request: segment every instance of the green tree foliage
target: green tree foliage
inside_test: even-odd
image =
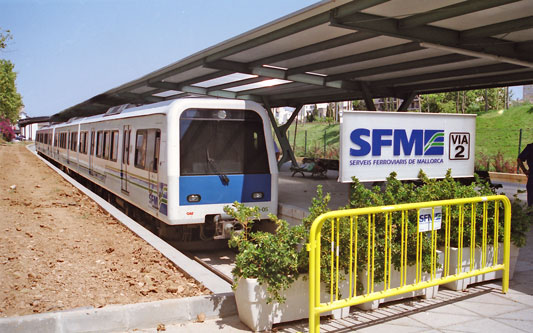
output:
[[[490,89],[484,89],[452,92],[432,94],[421,95],[421,106],[422,112],[441,113],[478,113],[486,110],[493,110],[505,108],[505,88],[492,88]]]
[[[14,66],[9,60],[0,59],[0,117],[7,119],[12,123],[15,123],[19,118],[19,111],[23,105],[21,96],[18,92],[15,83],[17,73],[14,72]]]
[[[10,30],[2,31],[1,27],[0,30],[0,50],[6,48],[7,46],[7,41],[12,39],[12,34],[11,36]]]
[[[14,65],[8,60],[0,59],[0,117],[9,120],[13,125],[19,118],[19,112],[23,105],[21,96],[18,92],[15,83],[17,74],[14,71]],[[9,30],[3,31],[0,27],[0,50],[4,49],[7,45],[7,41],[12,39],[12,36]]]

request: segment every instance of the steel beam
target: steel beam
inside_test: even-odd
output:
[[[392,79],[387,79],[371,82],[371,87],[377,87],[396,86],[408,83],[409,84],[416,82],[435,80],[447,78],[471,75],[489,74],[497,72],[503,72],[522,69],[524,68],[522,66],[504,63],[501,64],[478,66],[453,70],[408,76]]]
[[[246,74],[256,75],[273,79],[279,79],[308,84],[333,88],[349,90],[358,88],[357,85],[351,82],[338,79],[334,80],[327,80],[325,76],[308,74],[301,74],[287,75],[287,71],[282,69],[258,66],[254,67],[250,67],[246,64],[233,61],[221,60],[204,64],[204,66],[208,68],[230,70]]]
[[[417,14],[398,20],[398,27],[403,28],[409,28],[418,27],[433,22],[468,14],[474,12],[496,7],[519,1],[521,0],[475,0],[477,1],[466,1],[448,6]]]
[[[511,58],[528,61],[533,56],[529,54],[524,54],[516,52],[513,45],[507,41],[495,38],[478,38],[474,42],[470,41],[461,45],[460,33],[459,31],[428,25],[414,29],[400,29],[398,26],[398,20],[380,16],[361,13],[357,13],[344,18],[332,18],[332,25],[360,31],[361,30],[414,41],[429,43],[463,49],[486,54]]]
[[[483,87],[500,87],[505,86],[529,84],[533,83],[533,70],[526,70],[521,72],[502,75],[500,74],[489,76],[461,79],[455,79],[429,83],[408,85],[395,88],[398,93],[406,93],[412,91],[417,91],[420,93],[424,93],[437,91],[438,92],[448,90],[452,91],[474,89],[480,89]]]
[[[211,62],[222,59],[237,53],[242,52],[247,50],[291,35],[329,22],[330,14],[329,12],[325,12],[304,20],[260,36],[221,51],[215,53],[209,56],[205,59],[207,62]],[[335,9],[336,14],[339,18],[377,5],[388,1],[390,0],[357,0],[341,6]]]
[[[418,43],[407,43],[403,44],[361,53],[320,62],[310,64],[292,68],[287,71],[288,75],[315,71],[320,69],[329,68],[350,64],[364,61],[377,59],[390,56],[412,52],[425,49]]]
[[[417,95],[417,93],[413,91],[411,92],[406,94],[405,99],[404,97],[402,103],[399,107],[398,110],[399,112],[403,112],[407,111],[409,106]]]
[[[376,109],[375,104],[374,104],[372,95],[369,88],[365,82],[361,82],[361,90],[364,101],[366,106],[369,111],[376,111]]]
[[[259,77],[252,77],[254,78],[245,79],[232,82],[219,85],[207,88],[209,90],[208,91],[228,89],[241,86],[257,83],[266,80],[270,79],[271,78]]]
[[[368,32],[357,32],[349,34],[306,46],[293,50],[274,55],[250,62],[250,66],[261,66],[267,64],[274,64],[274,63],[307,55],[317,52],[365,40],[376,37],[378,35]]]
[[[460,32],[460,40],[466,40],[478,38],[494,36],[532,28],[533,26],[533,16],[529,16],[522,18],[518,19],[494,24],[471,29]]]
[[[379,74],[388,73],[416,68],[427,67],[464,61],[473,59],[473,57],[462,55],[453,54],[451,55],[447,55],[427,58],[388,65],[343,73],[328,76],[328,80],[336,80],[349,79],[370,76]]]
[[[263,104],[268,114],[275,134],[280,144],[281,159],[278,162],[277,160],[278,170],[285,162],[290,160],[293,166],[297,167],[298,165],[295,157],[294,152],[291,147],[286,134],[288,127],[278,126],[275,118],[272,111],[269,100],[267,98],[263,98]],[[296,116],[303,106],[304,105],[299,105],[299,107],[295,109],[289,120],[292,122]]]

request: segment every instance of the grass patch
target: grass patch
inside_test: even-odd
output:
[[[511,108],[507,110],[494,110],[478,114],[476,125],[476,159],[484,163],[491,162],[498,153],[502,155],[504,160],[514,163],[518,154],[520,129],[522,129],[521,150],[529,143],[533,143],[533,105],[527,104]],[[298,124],[295,143],[294,138],[296,128],[294,124],[288,129],[289,141],[297,156],[308,156],[332,158],[335,150],[339,150],[339,124],[330,124],[323,122],[312,122],[314,123]],[[324,154],[324,136],[325,138],[326,154]]]

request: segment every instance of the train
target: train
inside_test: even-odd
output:
[[[262,219],[267,219],[270,213],[277,214],[278,200],[278,172],[273,139],[268,114],[262,106],[252,101],[189,97],[139,106],[126,104],[109,108],[106,113],[89,117],[73,118],[63,123],[52,124],[37,130],[36,143],[37,152],[63,169],[113,197],[121,207],[135,207],[156,222],[159,234],[170,231],[176,233],[191,233],[190,228],[199,228],[202,240],[206,238],[225,239],[240,226],[225,213],[223,207],[237,201],[249,206],[258,206]]]

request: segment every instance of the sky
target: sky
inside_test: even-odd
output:
[[[0,0],[0,30],[10,30],[13,37],[6,49],[0,51],[0,58],[7,59],[13,62],[17,73],[17,89],[22,96],[26,114],[31,117],[52,115],[101,93],[147,74],[221,42],[317,2],[316,0],[86,0]]]
[[[26,113],[31,117],[52,115],[106,91],[138,78],[221,42],[317,2],[317,0],[86,0],[0,0],[0,27],[1,31],[10,30],[13,37],[6,49],[0,51],[0,58],[11,60],[18,74],[16,84],[23,98]],[[522,98],[522,87],[513,88],[513,98]]]

